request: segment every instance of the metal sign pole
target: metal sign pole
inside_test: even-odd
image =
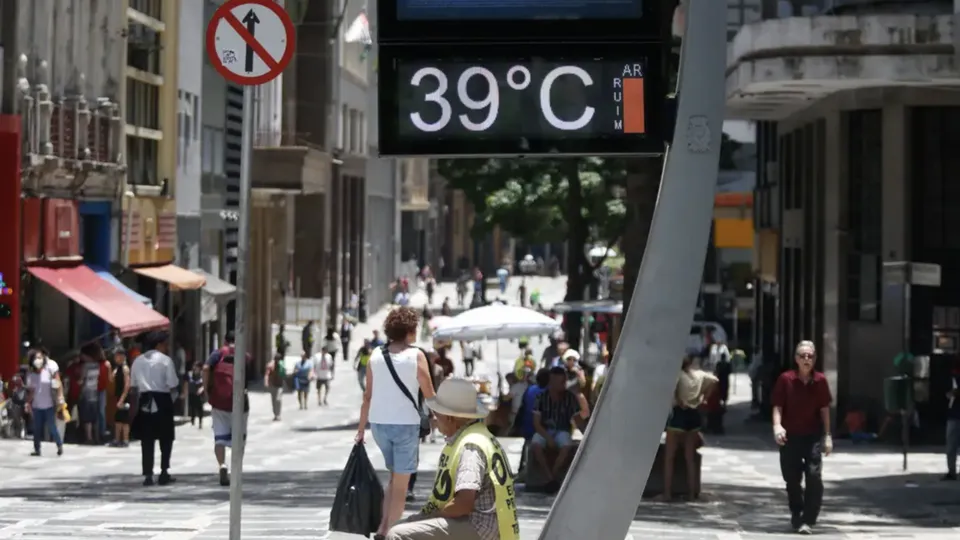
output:
[[[725,2],[698,0],[686,3],[686,26],[681,49],[676,130],[665,160],[661,186],[645,252],[623,329],[596,411],[540,535],[540,540],[624,538],[628,533],[656,455],[678,375],[690,324],[693,319],[711,226],[713,201],[725,107],[724,89],[726,56]]]
[[[248,85],[243,89],[243,105],[238,243],[237,250],[237,283],[235,311],[235,344],[232,418],[230,507],[229,540],[241,540],[242,490],[242,473],[246,434],[246,426],[244,408],[246,385],[246,357],[248,342],[246,327],[247,304],[246,293],[247,289],[246,278],[248,260],[247,251],[250,233],[251,160],[254,116],[254,86]]]

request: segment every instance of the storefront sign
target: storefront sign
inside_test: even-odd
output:
[[[43,261],[57,262],[82,260],[79,233],[79,211],[77,201],[68,199],[48,198],[22,198],[23,260],[28,263]]]
[[[124,199],[121,237],[122,249],[129,249],[129,266],[164,264],[173,262],[176,254],[176,219],[175,200],[164,197],[149,197],[144,196]],[[129,242],[126,241],[129,233]]]

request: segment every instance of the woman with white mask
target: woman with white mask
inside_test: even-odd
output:
[[[64,403],[63,393],[58,364],[40,351],[31,351],[29,354],[31,370],[27,378],[27,389],[26,412],[32,415],[34,451],[31,455],[36,456],[41,456],[41,443],[47,436],[48,431],[57,447],[57,455],[63,455],[63,443],[55,422],[58,410]]]

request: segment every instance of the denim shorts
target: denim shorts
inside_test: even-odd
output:
[[[564,447],[572,444],[572,438],[570,433],[565,431],[551,430],[547,430],[550,435],[558,447]],[[539,433],[535,433],[529,443],[542,447],[546,446],[546,440]]]
[[[419,458],[420,428],[419,424],[371,424],[371,430],[375,441],[383,455],[386,467],[390,472],[402,474],[411,474],[417,472]]]

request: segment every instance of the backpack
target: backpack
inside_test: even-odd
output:
[[[287,373],[285,359],[281,358],[275,362],[275,372],[281,381],[285,381],[287,377]]]
[[[219,361],[212,367],[211,386],[209,393],[208,403],[212,408],[226,412],[232,412],[235,351],[234,347],[230,346],[221,348]],[[244,413],[249,411],[249,397],[244,394]]]
[[[234,353],[233,347],[223,347],[220,351],[220,357],[216,364],[212,367],[211,386],[209,390],[209,403],[211,407],[222,411],[231,412],[233,403]]]

